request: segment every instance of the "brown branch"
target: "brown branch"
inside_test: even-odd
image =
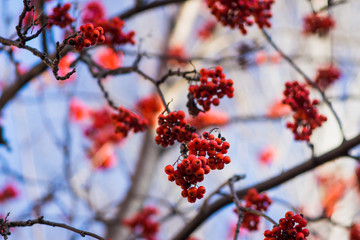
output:
[[[340,157],[347,156],[349,151],[356,146],[360,144],[360,134],[352,139],[344,141],[341,145],[320,156],[311,158],[303,163],[288,170],[283,172],[276,176],[249,187],[239,190],[236,193],[239,198],[243,198],[247,193],[250,188],[255,188],[260,192],[268,190],[280,185],[286,182],[323,164],[331,161]],[[231,203],[232,203],[232,199],[230,195],[226,195],[211,204],[197,215],[182,229],[174,236],[173,240],[181,240],[185,239],[196,229],[213,214],[222,208]]]
[[[102,82],[102,79],[100,78],[98,78],[97,82],[99,87],[100,87],[101,90],[105,99],[106,99],[108,103],[113,109],[117,111],[118,109],[118,108],[112,100],[110,99],[109,94],[105,88]]]
[[[238,215],[238,221],[236,227],[234,238],[234,240],[237,240],[238,236],[240,232],[240,228],[244,218],[244,214],[241,208],[242,208],[240,200],[236,194],[234,188],[234,183],[238,180],[240,180],[240,178],[236,178],[236,175],[228,180],[228,184],[230,189],[231,196],[233,200],[234,204],[235,203]]]
[[[172,4],[177,4],[185,2],[189,0],[166,0],[162,1],[154,1],[146,5],[136,6],[132,8],[131,8],[119,15],[117,16],[122,19],[126,19],[131,17],[136,14],[152,9]]]
[[[22,12],[19,17],[18,25],[16,27],[16,31],[22,45],[24,45],[26,41],[26,37],[22,31],[22,24],[27,12],[29,12],[33,10],[34,6],[30,6],[30,1],[28,0],[23,0],[23,3],[24,7]]]
[[[47,226],[58,227],[63,228],[68,230],[79,234],[83,237],[88,236],[92,237],[96,239],[102,240],[106,240],[107,239],[103,238],[100,236],[91,232],[86,231],[78,229],[68,225],[61,223],[54,222],[48,221],[43,219],[43,216],[33,220],[21,221],[16,221],[6,222],[5,225],[11,228],[14,227],[23,227],[32,226],[36,224],[49,225]]]
[[[319,9],[317,12],[320,12],[328,10],[331,8],[347,2],[347,0],[340,0],[336,2],[333,2],[330,4]]]

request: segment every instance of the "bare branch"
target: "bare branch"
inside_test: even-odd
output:
[[[6,225],[4,227],[12,228],[15,227],[23,227],[32,226],[36,224],[49,225],[47,226],[58,227],[63,228],[68,230],[79,234],[83,237],[88,236],[101,240],[105,240],[106,239],[98,235],[91,232],[86,231],[78,229],[68,225],[61,223],[53,222],[45,220],[43,216],[33,220],[21,221],[16,221],[6,222],[2,225]]]

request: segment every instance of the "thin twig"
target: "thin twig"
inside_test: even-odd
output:
[[[233,199],[234,204],[235,203],[238,215],[238,221],[236,227],[234,238],[234,240],[237,240],[240,232],[240,228],[244,218],[244,214],[242,210],[241,209],[241,204],[240,200],[236,194],[234,188],[234,183],[240,179],[240,178],[235,176],[231,178],[230,178],[227,183],[229,186],[231,195]]]
[[[213,192],[206,198],[205,198],[201,207],[200,213],[201,211],[205,211],[206,208],[210,199],[211,198],[215,195],[219,193],[222,188],[227,185],[228,185],[230,180],[233,179],[237,181],[238,181],[245,178],[246,177],[243,173],[243,175],[235,175],[231,178],[227,180],[223,183]]]
[[[61,223],[53,222],[45,220],[43,216],[33,220],[21,221],[15,221],[7,222],[6,225],[7,226],[11,228],[12,227],[21,227],[32,226],[36,224],[49,225],[47,226],[58,227],[63,228],[68,230],[79,234],[83,237],[88,236],[92,237],[96,239],[102,240],[106,240],[107,239],[103,238],[100,236],[91,232],[86,231],[78,229],[68,225]]]

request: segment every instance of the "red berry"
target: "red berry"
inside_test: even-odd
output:
[[[170,175],[171,174],[174,172],[174,167],[170,165],[167,165],[165,168],[165,170],[166,174]]]

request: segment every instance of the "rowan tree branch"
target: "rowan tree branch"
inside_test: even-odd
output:
[[[79,234],[83,237],[88,236],[101,240],[106,240],[106,239],[94,233],[78,229],[74,227],[61,223],[53,222],[45,220],[43,216],[33,220],[21,221],[5,221],[1,224],[0,225],[1,230],[5,229],[5,233],[4,234],[8,233],[10,230],[10,228],[19,227],[25,227],[32,226],[36,224],[49,225],[47,226],[58,227],[63,228],[68,230]],[[6,235],[3,235],[5,239]]]

